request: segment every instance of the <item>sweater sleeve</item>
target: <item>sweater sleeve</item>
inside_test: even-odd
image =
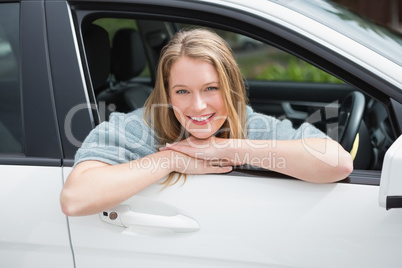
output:
[[[90,160],[95,160],[114,165],[137,159],[156,152],[157,142],[151,130],[144,120],[142,116],[143,109],[139,109],[129,114],[117,113],[113,113],[108,122],[103,122],[90,132],[77,152],[75,156],[75,165],[83,161]]]

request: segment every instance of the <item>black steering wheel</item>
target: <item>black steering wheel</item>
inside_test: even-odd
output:
[[[339,142],[346,151],[351,152],[356,136],[358,133],[363,117],[365,106],[365,98],[362,92],[354,91],[349,93],[342,102],[339,110],[338,133]]]

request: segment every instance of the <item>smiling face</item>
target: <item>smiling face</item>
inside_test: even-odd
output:
[[[175,116],[182,126],[193,136],[200,139],[205,139],[210,137],[219,130],[227,118],[227,114],[222,97],[222,89],[220,88],[219,77],[217,72],[213,65],[205,61],[190,58],[183,56],[173,63],[170,71],[169,84],[169,102],[173,107]]]

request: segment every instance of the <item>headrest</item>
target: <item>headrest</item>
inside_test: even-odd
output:
[[[86,53],[92,81],[93,86],[96,94],[101,90],[103,85],[105,85],[109,76],[110,72],[110,64],[111,58],[110,43],[108,34],[106,30],[101,27],[97,25],[91,24],[85,31],[83,36]]]
[[[112,54],[112,59],[111,68],[116,80],[119,81],[126,81],[131,79],[137,76],[144,70],[146,62],[145,53],[143,45],[139,33],[132,29],[120,29],[115,35],[113,39]]]

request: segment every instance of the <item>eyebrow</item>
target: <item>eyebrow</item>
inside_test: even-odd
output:
[[[173,89],[177,87],[182,88],[182,87],[186,88],[187,87],[186,85],[178,84],[176,85],[175,85],[172,87],[170,88]],[[206,86],[213,84],[219,84],[219,82],[213,81],[214,82],[209,82],[202,85],[203,87]]]

